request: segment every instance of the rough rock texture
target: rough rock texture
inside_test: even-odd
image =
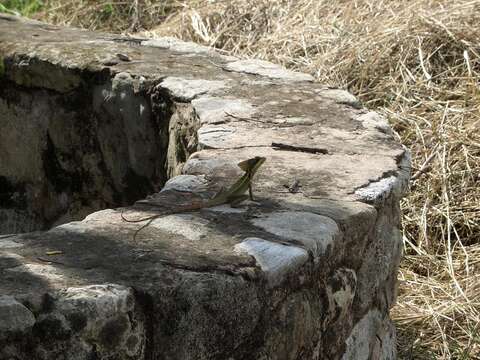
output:
[[[152,40],[120,38],[110,35],[58,27],[0,15],[0,234],[0,276],[0,359],[280,359],[395,359],[395,330],[387,314],[395,301],[396,272],[402,249],[399,201],[406,189],[409,175],[409,153],[396,141],[386,121],[377,114],[364,110],[352,94],[313,83],[310,76],[289,71],[263,61],[238,59],[217,54],[209,48],[168,38]],[[254,181],[255,200],[235,209],[226,205],[156,218],[133,239],[133,232],[145,223],[123,222],[121,214],[130,219],[138,219],[209,197],[233,182],[241,173],[236,163],[256,155],[268,158]],[[64,224],[43,231],[53,224]]]

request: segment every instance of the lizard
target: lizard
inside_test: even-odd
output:
[[[252,181],[253,177],[260,167],[267,159],[264,157],[255,156],[256,157],[245,160],[237,164],[245,173],[232,185],[228,189],[223,191],[221,190],[212,198],[206,201],[197,203],[193,203],[180,208],[175,209],[151,216],[135,220],[130,220],[124,217],[123,212],[121,215],[122,219],[127,222],[134,223],[148,221],[148,222],[135,231],[133,238],[135,242],[137,234],[143,229],[151,224],[151,222],[157,218],[167,215],[189,211],[193,211],[205,208],[212,207],[229,203],[232,207],[237,205],[248,198],[253,201]],[[244,194],[248,189],[248,195]]]

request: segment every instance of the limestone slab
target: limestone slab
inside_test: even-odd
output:
[[[315,83],[311,75],[295,72],[261,60],[244,60],[221,54],[208,47],[171,38],[151,39],[120,36],[49,25],[0,14],[0,234],[0,271],[0,359],[169,359],[176,360],[239,359],[395,359],[395,331],[388,314],[396,295],[396,274],[402,250],[399,199],[407,192],[411,160],[384,118],[363,108],[357,98],[346,91]],[[225,204],[209,208],[197,206],[233,185],[243,173],[237,163],[258,156],[267,158],[253,180],[253,198],[235,207]]]

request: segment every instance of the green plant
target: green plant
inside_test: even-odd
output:
[[[27,17],[32,15],[40,11],[44,5],[41,0],[0,0],[0,12],[12,14],[17,15],[27,16]]]
[[[2,57],[0,57],[0,78],[4,76],[5,72],[5,68],[4,61]]]

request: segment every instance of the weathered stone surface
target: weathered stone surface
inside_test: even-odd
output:
[[[173,39],[135,39],[71,29],[0,15],[0,234],[0,258],[0,359],[269,359],[395,359],[395,330],[387,314],[395,299],[396,273],[402,250],[399,201],[407,189],[410,168],[408,152],[396,141],[385,119],[362,108],[356,98],[345,91],[316,84],[309,75],[292,72],[260,60],[241,60],[217,53],[209,48]],[[254,182],[254,199],[235,209],[227,205],[180,213],[170,213],[202,201],[231,185],[242,172],[236,163],[255,156],[267,157]],[[143,218],[169,212],[151,221]]]
[[[347,346],[346,351],[342,357],[342,360],[358,360],[381,359],[389,360],[396,359],[395,330],[389,319],[387,318],[382,319],[382,315],[376,310],[372,310],[365,315],[354,327],[350,336],[346,341]]]
[[[215,51],[214,49],[191,42],[185,42],[173,37],[162,37],[164,38],[148,39],[141,39],[141,45],[146,46],[167,49],[173,52],[186,54],[187,56],[194,55],[207,55],[215,59],[216,58],[220,59],[234,61],[238,59],[234,57],[222,55]]]
[[[243,99],[222,98],[214,97],[205,97],[192,101],[192,104],[202,124],[217,124],[225,122],[230,117],[248,117],[254,114],[255,110],[253,106],[247,101]],[[215,127],[214,131],[218,127]],[[202,129],[201,131],[206,131]],[[216,131],[221,131],[220,129]]]
[[[315,258],[319,258],[320,256],[324,255],[327,249],[340,235],[339,229],[335,221],[330,218],[312,213],[306,212],[297,212],[287,211],[285,212],[277,212],[271,213],[264,217],[253,220],[253,224],[264,229],[268,232],[276,235],[286,240],[295,241],[311,252],[312,252]]]
[[[15,334],[18,333],[22,333],[31,328],[35,322],[35,318],[33,314],[23,305],[10,296],[0,296],[0,319],[2,320],[0,323],[0,334],[5,335]]]
[[[219,90],[224,88],[228,86],[225,82],[221,81],[197,80],[190,80],[174,77],[166,77],[158,86],[167,90],[172,98],[179,101],[190,101],[199,96],[200,95],[208,94],[212,94]]]
[[[289,246],[268,241],[258,238],[247,238],[242,242],[236,245],[235,244],[235,249],[241,252],[243,251],[254,257],[257,262],[269,281],[273,285],[277,285],[281,283],[288,272],[297,269],[307,262],[308,258],[308,252],[301,248],[294,246]]]
[[[245,73],[259,75],[276,79],[280,79],[294,82],[297,81],[313,81],[314,79],[311,75],[295,72],[289,71],[279,66],[266,61],[255,59],[251,59],[247,60],[241,60],[233,61],[227,64],[224,68],[225,70]]]

